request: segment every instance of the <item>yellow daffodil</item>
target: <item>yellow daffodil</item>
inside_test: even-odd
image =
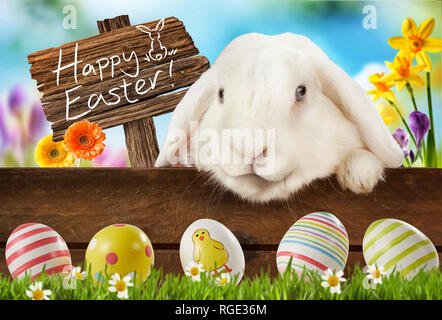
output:
[[[369,81],[377,88],[367,91],[367,94],[374,94],[372,101],[376,101],[380,98],[382,97],[390,101],[395,102],[396,102],[396,99],[394,93],[391,89],[395,84],[393,81],[385,82],[387,81],[382,81],[381,79],[384,75],[384,73],[378,74],[380,73],[376,73],[370,76],[369,77]]]
[[[398,115],[394,109],[393,108],[393,107],[386,103],[381,103],[377,105],[376,106],[376,107],[379,113],[384,121],[386,125],[388,125],[392,123],[398,119]]]
[[[442,51],[442,40],[438,38],[429,38],[433,31],[435,22],[433,18],[429,18],[422,22],[418,29],[414,19],[408,18],[403,21],[402,30],[404,37],[398,36],[390,38],[388,42],[392,48],[406,52],[414,58],[416,56],[416,60],[419,65],[423,64],[427,72],[431,72],[432,66],[431,60],[426,52],[433,52],[431,53]]]
[[[425,69],[425,65],[421,64],[416,66],[412,66],[412,62],[413,60],[411,56],[405,54],[400,52],[394,59],[393,63],[391,62],[385,61],[385,63],[389,69],[391,69],[393,72],[389,74],[382,77],[381,80],[387,82],[394,81],[397,86],[397,90],[401,91],[408,82],[414,84],[420,85],[424,85],[424,80],[417,74]]]
[[[35,153],[35,159],[39,166],[44,167],[71,167],[75,160],[73,153],[68,151],[65,147],[64,142],[52,142],[52,135],[48,135],[40,140],[37,146]]]

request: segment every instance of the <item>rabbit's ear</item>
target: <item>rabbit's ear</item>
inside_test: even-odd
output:
[[[402,151],[399,146],[390,133],[383,120],[361,86],[354,80],[342,69],[331,61],[325,53],[309,39],[301,36],[296,36],[296,40],[298,48],[304,51],[311,57],[321,84],[323,93],[332,100],[337,107],[358,127],[361,137],[368,148],[372,152],[383,162],[385,167],[397,167],[402,164],[403,156]]]
[[[164,27],[164,23],[165,19],[164,18],[160,20],[156,26],[155,30],[156,32],[160,32]]]
[[[153,30],[150,30],[147,26],[143,25],[137,25],[136,27],[142,32],[150,35],[152,31]]]
[[[214,99],[216,87],[216,79],[214,66],[211,68],[201,75],[201,76],[188,90],[183,98],[174,110],[166,138],[155,165],[157,167],[174,165],[175,166],[190,166],[192,163],[189,152],[190,142],[192,130],[204,116]]]

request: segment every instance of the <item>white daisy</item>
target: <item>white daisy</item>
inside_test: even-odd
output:
[[[200,281],[200,279],[201,273],[205,273],[203,265],[193,262],[192,261],[185,269],[185,275],[188,276],[192,277],[192,280],[195,281]]]
[[[52,293],[51,290],[43,290],[42,287],[42,282],[34,282],[36,283],[30,285],[30,290],[28,290],[26,291],[26,295],[33,300],[50,300],[49,297]]]
[[[134,284],[130,281],[132,280],[132,276],[131,275],[127,275],[121,280],[120,274],[116,273],[114,274],[113,274],[109,283],[111,286],[107,289],[111,292],[117,292],[117,297],[120,299],[128,299],[128,287],[132,287],[133,285]]]
[[[340,294],[341,292],[340,286],[340,282],[344,282],[347,280],[341,276],[343,276],[343,271],[339,271],[335,273],[330,269],[325,270],[325,274],[321,276],[324,281],[320,284],[324,287],[329,287],[331,293],[335,293]]]
[[[367,273],[367,279],[372,280],[372,282],[374,285],[383,283],[382,282],[382,275],[383,277],[386,273],[384,270],[383,266],[379,266],[379,267],[373,264],[372,265],[368,265],[365,269],[364,267],[364,272]]]
[[[77,280],[84,280],[86,278],[87,274],[87,272],[85,271],[81,271],[81,267],[74,267],[71,272],[70,277]]]
[[[229,274],[230,273],[222,273],[220,276],[215,279],[216,283],[220,286],[225,286],[229,283],[230,283],[231,278]]]

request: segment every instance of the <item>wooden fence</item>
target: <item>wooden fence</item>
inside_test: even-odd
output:
[[[394,218],[403,220],[415,226],[430,238],[442,257],[442,169],[388,169],[386,182],[380,183],[372,193],[367,195],[357,195],[349,191],[343,192],[334,178],[318,181],[296,194],[289,201],[275,202],[264,205],[253,205],[239,200],[232,194],[219,189],[209,182],[207,176],[191,168],[137,169],[86,168],[56,169],[31,168],[17,169],[1,168],[0,173],[0,272],[8,273],[4,256],[4,248],[9,235],[16,226],[28,222],[37,222],[49,225],[61,235],[67,243],[75,264],[82,263],[87,245],[92,236],[103,227],[116,223],[127,223],[135,225],[144,230],[151,240],[155,251],[155,268],[162,268],[167,272],[182,273],[178,250],[181,237],[188,225],[199,218],[212,218],[224,224],[238,237],[245,253],[247,275],[252,276],[258,273],[261,268],[270,268],[272,275],[277,275],[276,252],[280,240],[289,227],[300,217],[311,212],[322,210],[335,214],[345,226],[350,238],[350,251],[347,267],[352,266],[357,262],[365,266],[362,255],[362,237],[370,223],[381,218]]]

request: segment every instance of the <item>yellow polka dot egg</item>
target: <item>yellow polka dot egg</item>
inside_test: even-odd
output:
[[[144,282],[150,274],[154,261],[154,254],[151,242],[145,233],[140,229],[132,225],[126,224],[115,224],[104,228],[94,235],[88,245],[85,258],[88,270],[94,277],[97,281],[102,281],[102,276],[106,274],[111,275],[117,272],[122,278],[129,274],[137,278],[136,283]]]

